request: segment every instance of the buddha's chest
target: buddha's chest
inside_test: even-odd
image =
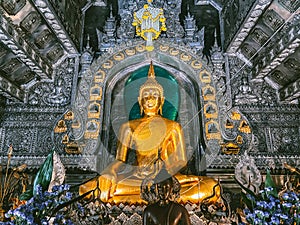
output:
[[[135,148],[137,150],[141,152],[143,151],[147,151],[160,148],[163,144],[169,135],[170,131],[168,124],[167,125],[163,119],[156,118],[158,119],[153,119],[150,121],[141,123],[139,126],[137,126],[133,133],[132,140],[132,144]]]
[[[172,210],[172,206],[171,208],[170,205],[167,205],[163,207],[157,207],[153,213],[151,218],[152,222],[153,225],[179,225],[180,223],[180,213],[178,213]]]

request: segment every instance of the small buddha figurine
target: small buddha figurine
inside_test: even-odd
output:
[[[165,225],[190,225],[191,223],[187,209],[183,206],[176,202],[172,200],[174,198],[173,187],[174,186],[173,179],[164,168],[157,174],[154,180],[154,185],[156,185],[158,201],[152,204],[149,204],[145,209],[143,213],[143,225],[154,225],[158,224]]]
[[[138,100],[141,110],[142,118],[129,121],[122,125],[119,132],[116,159],[107,168],[102,171],[101,175],[81,185],[78,193],[83,194],[95,190],[94,195],[98,196],[104,202],[117,203],[127,203],[132,204],[145,202],[140,195],[140,189],[143,179],[156,176],[164,164],[168,173],[176,177],[181,186],[180,198],[177,202],[185,202],[198,203],[207,198],[214,202],[220,197],[220,189],[218,186],[213,192],[213,187],[217,185],[217,181],[211,178],[204,176],[186,175],[178,172],[187,165],[187,158],[183,132],[179,123],[162,117],[162,109],[164,102],[164,92],[162,87],[156,80],[153,66],[151,61],[146,82],[140,87]],[[129,152],[134,152],[136,161],[133,165],[127,162]],[[100,194],[97,190],[101,189]]]
[[[256,103],[258,101],[257,96],[254,95],[251,86],[249,84],[248,79],[245,77],[243,77],[242,80],[242,82],[239,88],[238,93],[235,97],[235,102],[241,104],[252,103]]]
[[[62,78],[58,78],[56,82],[52,92],[47,95],[44,100],[46,102],[50,104],[61,104],[66,103],[67,99],[66,93],[65,95],[63,88],[64,84],[64,80]]]

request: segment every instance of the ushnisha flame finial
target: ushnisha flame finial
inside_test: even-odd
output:
[[[148,78],[151,77],[155,79],[155,73],[153,63],[151,60],[150,65],[148,72]]]
[[[150,65],[148,72],[148,77],[146,81],[143,85],[141,85],[139,92],[139,97],[141,97],[144,89],[147,88],[154,88],[160,91],[160,97],[164,97],[163,88],[157,81],[155,75],[154,67],[152,62],[151,60]]]

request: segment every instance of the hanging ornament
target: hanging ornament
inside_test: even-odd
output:
[[[145,4],[143,8],[135,12],[134,13],[134,19],[132,25],[136,27],[136,34],[146,40],[146,49],[151,52],[154,48],[153,44],[153,40],[157,39],[161,33],[161,31],[166,31],[167,29],[165,23],[165,19],[162,8],[156,8],[152,7],[152,0],[147,0],[148,4]]]

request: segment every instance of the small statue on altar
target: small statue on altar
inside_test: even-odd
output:
[[[241,83],[239,88],[238,91],[237,95],[235,97],[235,102],[239,104],[256,103],[258,101],[257,96],[254,95],[251,86],[249,84],[247,77],[243,77],[242,79],[242,83]]]
[[[184,202],[198,203],[210,196],[210,201],[215,202],[220,196],[220,190],[218,186],[214,192],[213,189],[218,182],[212,178],[204,176],[197,176],[190,174],[183,174],[179,171],[187,165],[187,158],[183,133],[181,125],[175,121],[167,119],[162,116],[162,109],[164,102],[164,94],[163,87],[156,81],[153,64],[151,62],[146,82],[140,88],[138,100],[140,107],[142,118],[131,120],[123,124],[120,129],[116,158],[99,176],[81,185],[79,191],[80,195],[91,191],[101,189],[100,193],[94,193],[94,195],[100,195],[100,199],[104,202],[108,202],[116,204],[123,203],[135,204],[145,203],[140,194],[140,187],[144,179],[149,177],[152,179],[157,175],[164,165],[169,174],[176,177],[181,186],[179,203]],[[134,163],[128,163],[128,155],[133,152],[136,158]]]
[[[163,168],[157,175],[154,180],[154,186],[156,186],[157,194],[157,198],[158,198],[156,202],[151,204],[146,207],[143,213],[143,225],[153,225],[157,224],[166,225],[190,225],[191,223],[188,212],[186,208],[180,204],[174,201],[176,194],[173,189],[174,184],[173,179],[177,178],[173,177]],[[180,185],[178,181],[177,182],[179,185],[180,190]]]

